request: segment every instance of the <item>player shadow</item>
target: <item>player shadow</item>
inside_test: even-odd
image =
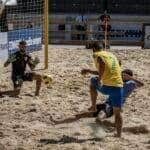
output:
[[[40,139],[40,141],[38,141],[42,144],[46,144],[44,145],[51,144],[60,144],[75,143],[84,143],[88,141],[99,142],[103,140],[100,138],[95,138],[81,139],[77,138],[64,135],[63,135],[61,139],[57,140],[53,139]]]
[[[34,97],[34,95],[27,93],[25,94],[24,95],[24,96],[33,97]]]
[[[14,94],[14,90],[9,90],[5,91],[0,91],[0,98],[4,97],[6,95],[10,97],[13,97],[18,98],[20,96],[15,96]]]
[[[140,125],[138,126],[124,127],[122,129],[123,132],[128,132],[134,134],[149,134],[150,132],[150,131],[146,125]],[[115,129],[115,124],[107,120],[102,121],[98,120],[96,120],[96,122],[104,127],[107,127],[108,130],[114,131]]]
[[[149,134],[150,132],[150,131],[147,127],[146,125],[140,125],[138,126],[128,127],[124,127],[123,130],[123,132],[129,132],[133,134],[137,134],[135,135],[140,134]]]

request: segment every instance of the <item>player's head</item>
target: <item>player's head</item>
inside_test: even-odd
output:
[[[130,76],[133,76],[133,71],[129,69],[125,69],[122,71],[123,82],[124,80],[124,82],[128,80],[127,78],[126,80],[126,76],[123,76],[123,74],[126,74]]]
[[[19,49],[21,52],[25,52],[26,50],[26,45],[27,45],[26,41],[20,41],[19,44]]]
[[[103,50],[103,45],[98,42],[95,42],[92,44],[93,52],[97,52]]]

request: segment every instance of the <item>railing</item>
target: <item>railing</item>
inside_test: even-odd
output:
[[[82,23],[81,23],[74,21],[67,21],[63,19],[57,19],[53,20],[50,20],[49,31],[49,36],[50,34],[49,41],[52,44],[65,44],[80,45],[84,45],[89,42],[97,40],[98,41],[102,41],[104,38],[104,30],[103,32],[100,28],[101,24],[97,21],[95,19]],[[115,45],[136,45],[141,46],[143,43],[142,38],[143,40],[143,32],[142,30],[143,22],[141,22],[141,20],[136,19],[135,21],[131,20],[118,20],[120,19],[112,21],[110,23],[112,26],[112,28],[110,32],[109,31],[109,36],[110,44]],[[86,29],[84,31],[80,31],[76,29],[76,26],[80,24],[82,27],[83,25]],[[60,25],[65,25],[64,30],[59,30],[58,27]],[[83,39],[77,39],[77,36],[83,36],[84,34],[85,38]],[[135,29],[134,27],[135,25]],[[117,28],[118,26],[118,30]]]

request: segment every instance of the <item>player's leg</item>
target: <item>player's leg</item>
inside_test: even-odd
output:
[[[113,108],[113,112],[115,119],[115,125],[117,132],[118,133],[114,136],[121,137],[122,130],[123,120],[121,112],[122,111],[123,103],[123,88],[119,88],[119,87],[117,88],[112,88],[111,93],[110,100]]]
[[[12,77],[12,80],[14,88],[12,92],[11,96],[16,97],[20,94],[21,89],[23,82],[24,81],[20,78],[22,77],[18,78],[17,76],[13,76],[15,77]]]
[[[39,96],[40,89],[41,87],[42,79],[41,75],[31,72],[32,73],[26,73],[23,78],[24,81],[31,81],[35,80],[36,81],[36,85],[35,96]]]
[[[98,94],[98,92],[100,92],[105,95],[109,95],[109,90],[108,92],[107,87],[101,86],[101,84],[98,78],[99,77],[93,77],[92,79],[91,77],[90,88],[90,93],[92,106],[88,109],[91,111],[96,111],[97,110],[96,107],[96,102]]]
[[[0,91],[0,96],[7,95],[14,97],[17,97],[20,93],[23,82],[24,81],[20,78],[17,78],[17,76],[13,75],[12,79],[13,85],[13,90],[4,91]]]
[[[114,107],[113,109],[115,120],[115,125],[117,132],[116,137],[121,137],[122,130],[123,120],[121,112],[121,108],[117,107]]]
[[[97,90],[97,86],[99,86],[98,81],[96,77],[92,77],[94,78],[91,78],[90,87],[90,94],[92,106],[88,109],[91,111],[96,111],[96,102],[98,94]]]
[[[41,87],[42,79],[41,75],[34,73],[33,76],[33,80],[36,80],[36,87],[35,96],[39,96],[40,89]]]

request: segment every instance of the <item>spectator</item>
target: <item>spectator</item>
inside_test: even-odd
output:
[[[82,14],[82,15],[77,16],[76,21],[79,23],[76,27],[77,31],[83,31],[81,32],[86,31],[87,27],[86,22],[87,24],[87,17]],[[86,38],[85,34],[77,34],[77,39],[80,40],[85,40]]]

